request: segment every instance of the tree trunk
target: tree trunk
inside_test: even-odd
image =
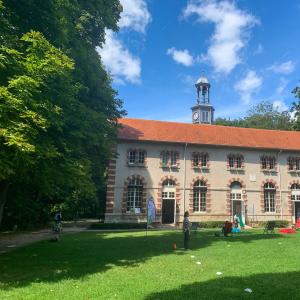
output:
[[[7,182],[0,182],[0,229],[1,227],[3,217],[4,207],[6,203],[7,199],[7,194],[9,186],[9,183]]]

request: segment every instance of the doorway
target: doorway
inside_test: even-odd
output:
[[[175,199],[163,199],[162,206],[162,224],[173,224],[174,222],[174,211]]]
[[[242,200],[242,187],[240,183],[236,181],[234,182],[232,182],[230,188],[230,198],[232,205],[232,212],[231,210],[232,215],[232,219],[234,222],[234,215],[241,216],[243,224],[245,224],[245,210],[244,203]]]
[[[295,206],[295,220],[297,223],[297,220],[300,220],[300,201],[296,201],[294,202]]]
[[[162,224],[174,224],[175,222],[175,195],[176,191],[175,182],[172,180],[168,179],[163,183],[162,196]]]

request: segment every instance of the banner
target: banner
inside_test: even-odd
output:
[[[151,197],[148,199],[147,206],[147,224],[149,225],[155,221],[156,215],[156,210],[155,203],[153,197]]]

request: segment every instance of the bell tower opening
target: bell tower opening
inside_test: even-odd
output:
[[[211,86],[207,78],[203,75],[201,75],[199,79],[197,81],[195,85],[197,93],[197,104],[191,108],[192,110],[192,122],[195,124],[211,124],[213,123],[214,113],[214,109],[212,105],[210,103],[210,88]]]

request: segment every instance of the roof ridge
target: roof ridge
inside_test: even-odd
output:
[[[235,126],[231,126],[212,124],[197,124],[181,122],[171,121],[154,120],[138,118],[120,118],[119,120],[133,120],[148,122],[167,123],[184,125],[197,126],[214,127],[231,128],[237,129],[240,130],[261,131],[281,132],[286,132],[300,133],[300,131],[292,130],[269,129],[261,128],[241,127]]]

